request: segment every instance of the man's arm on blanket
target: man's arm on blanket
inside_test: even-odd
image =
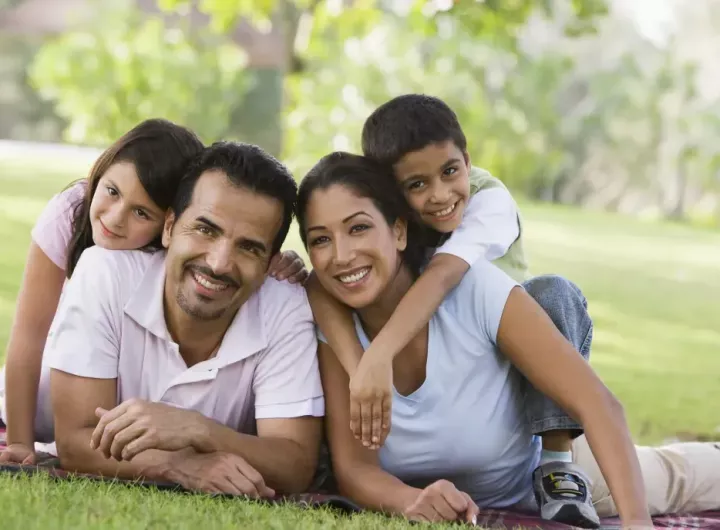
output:
[[[174,453],[155,450],[145,451],[130,462],[120,462],[105,457],[102,452],[92,449],[90,443],[91,436],[98,421],[95,411],[97,407],[111,409],[116,406],[117,379],[98,379],[81,377],[53,369],[51,375],[51,389],[55,423],[56,444],[62,467],[67,470],[128,479],[143,478],[154,480],[163,480],[163,470],[169,463]]]

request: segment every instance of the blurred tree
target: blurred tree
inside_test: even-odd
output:
[[[43,97],[55,101],[58,114],[70,122],[65,134],[66,141],[99,145],[111,142],[143,119],[160,116],[191,127],[205,140],[216,139],[227,131],[233,102],[242,97],[248,83],[244,75],[245,55],[239,48],[205,31],[192,28],[167,27],[159,17],[141,17],[136,10],[117,6],[104,12],[97,27],[65,34],[45,45],[36,56],[30,69],[30,78]]]

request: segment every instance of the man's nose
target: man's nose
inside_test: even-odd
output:
[[[206,258],[206,262],[213,272],[214,274],[219,275],[226,274],[232,270],[232,246],[230,242],[220,241],[215,241],[210,250]]]

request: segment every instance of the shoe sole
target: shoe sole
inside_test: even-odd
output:
[[[583,514],[578,505],[568,504],[559,508],[558,510],[550,520],[561,523],[577,527],[591,529],[598,529],[600,526],[598,522],[588,518]]]

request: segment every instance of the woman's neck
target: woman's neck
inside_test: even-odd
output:
[[[358,311],[364,330],[372,341],[388,321],[397,307],[401,300],[411,287],[414,281],[413,276],[406,265],[401,264],[395,276],[391,282],[379,297],[372,303]]]

